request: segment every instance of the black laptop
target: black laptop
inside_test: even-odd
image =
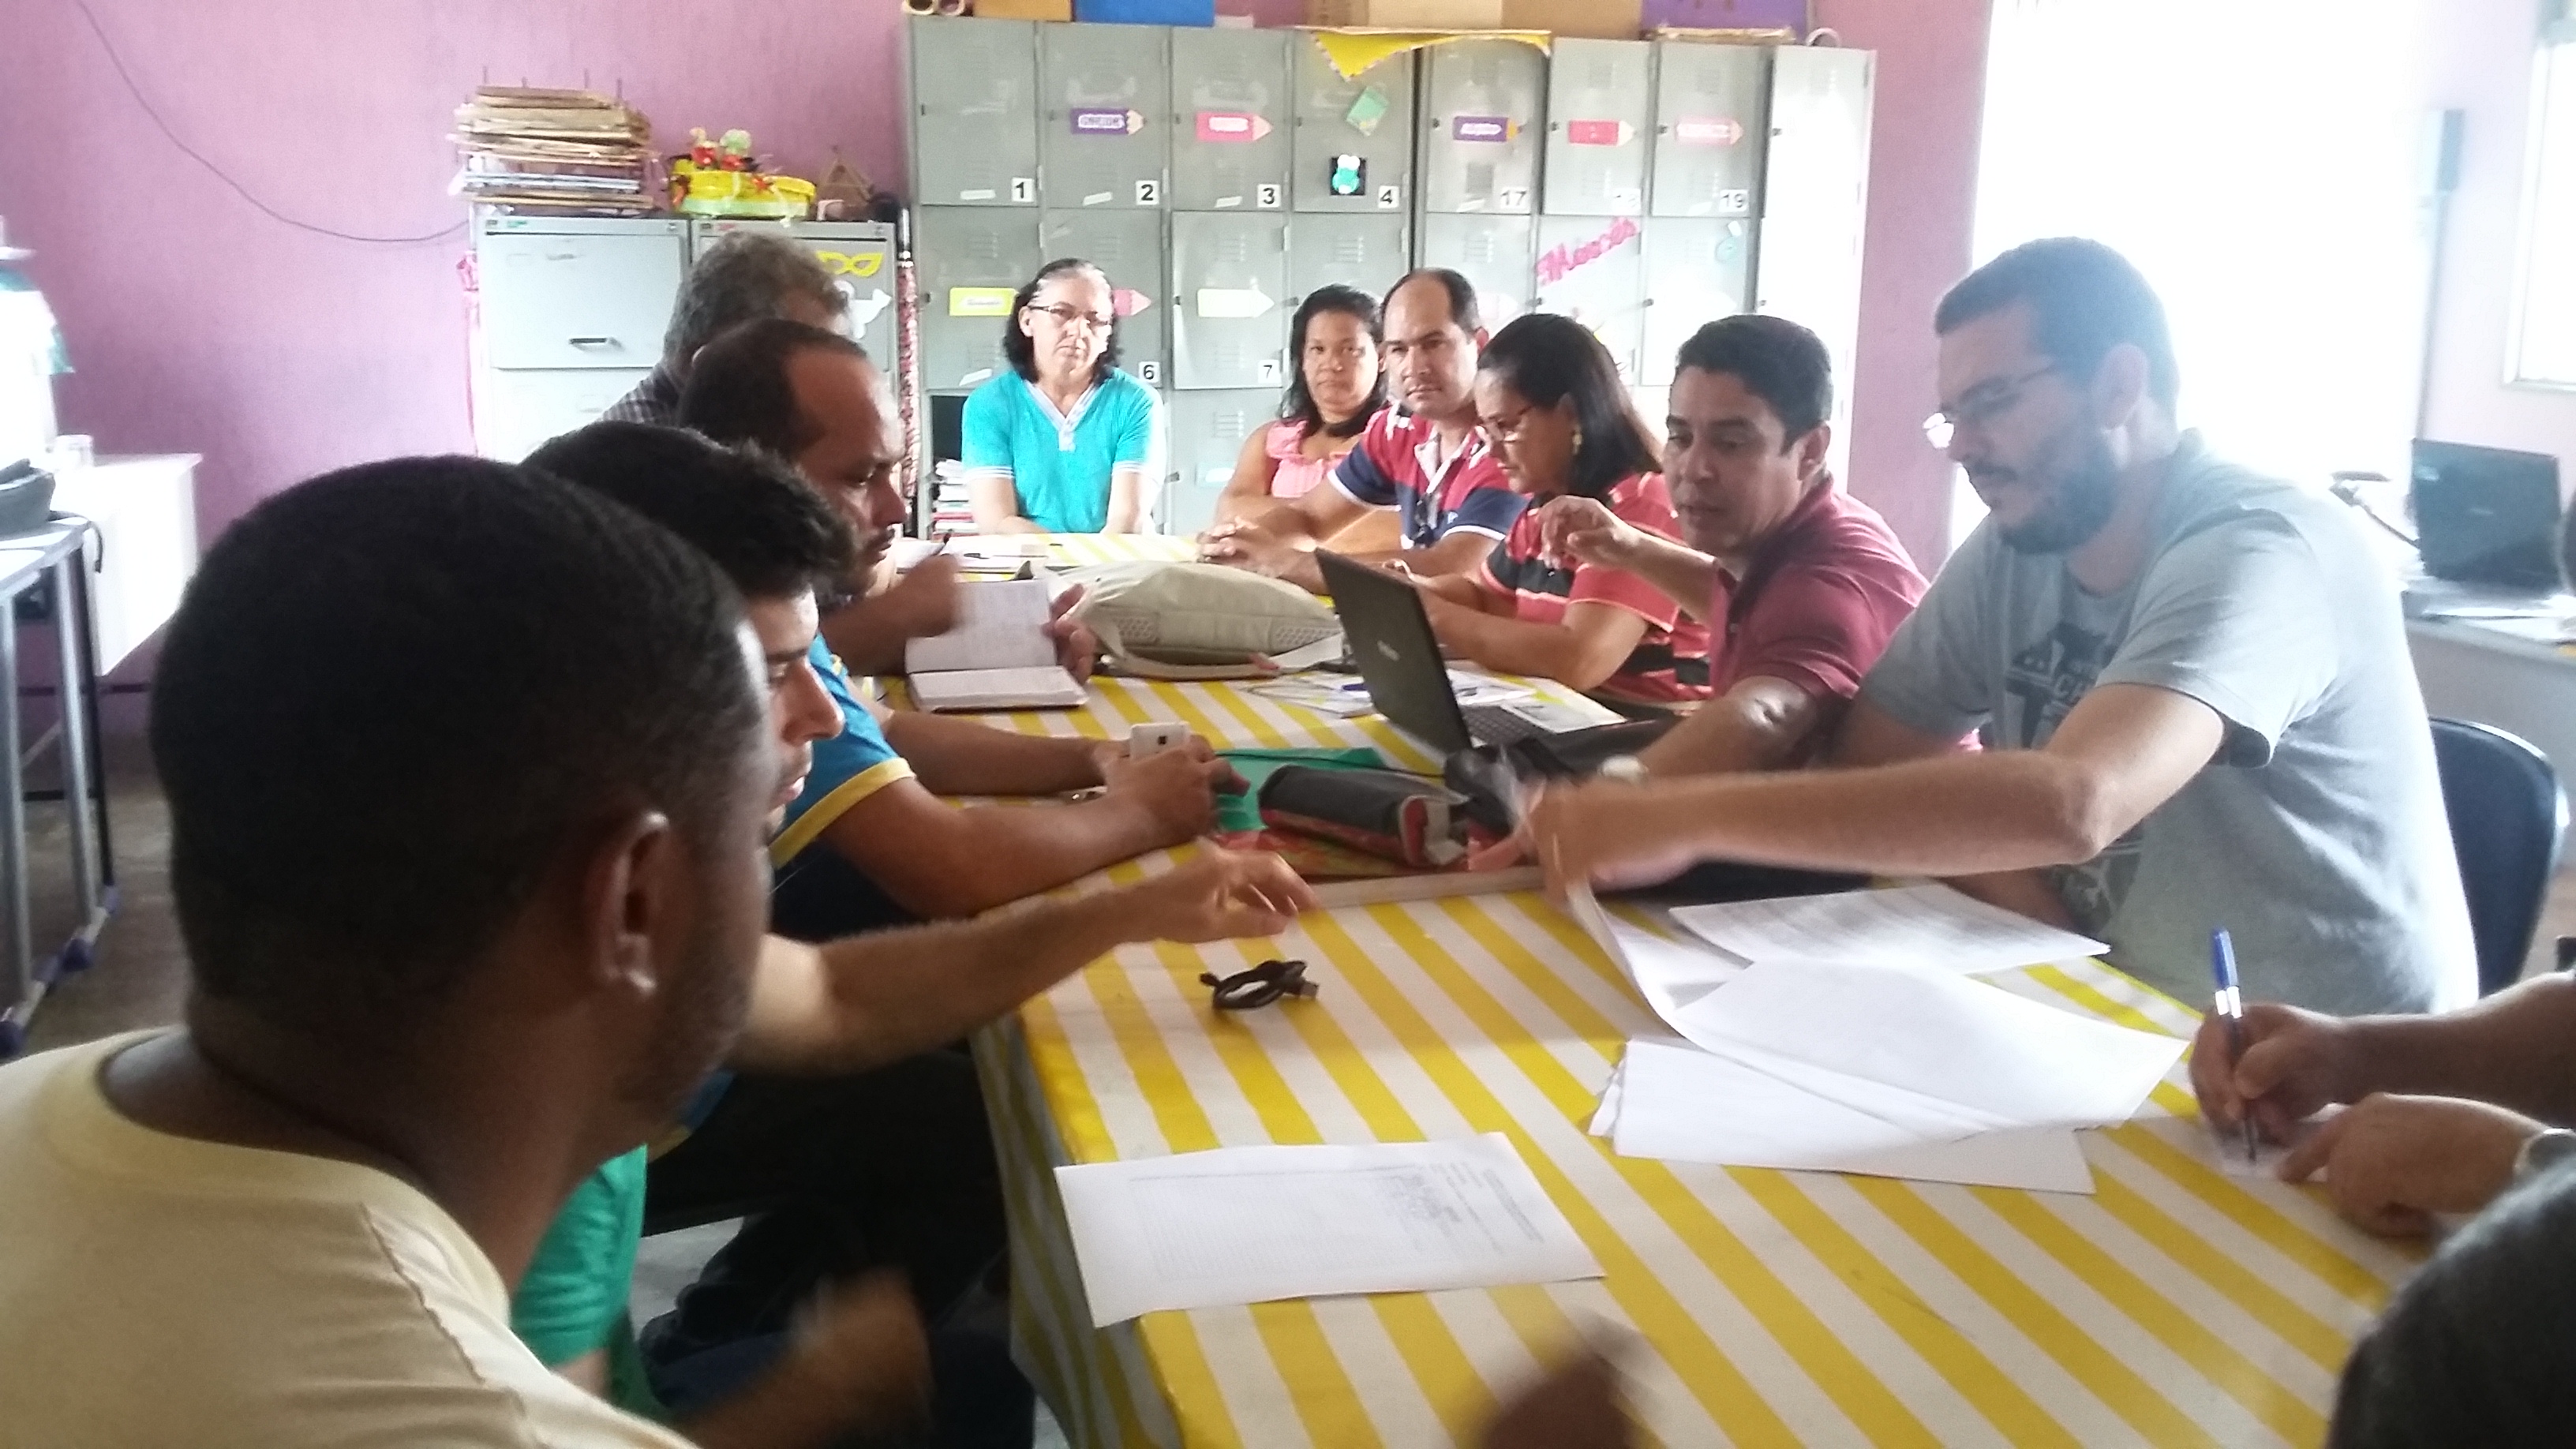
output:
[[[2557,459],[2547,455],[2418,439],[2412,445],[2410,504],[2418,534],[2420,556],[2426,572],[2440,579],[2548,594],[2564,588],[2559,561],[2561,514]]]
[[[1343,627],[1349,655],[1376,709],[1399,728],[1446,757],[1479,744],[1499,746],[1594,728],[1592,721],[1580,712],[1535,698],[1462,708],[1457,700],[1426,611],[1414,585],[1389,572],[1319,549],[1315,555]]]

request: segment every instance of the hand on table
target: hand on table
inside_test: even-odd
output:
[[[1574,562],[1595,566],[1625,569],[1631,567],[1645,536],[1642,531],[1611,513],[1601,502],[1587,498],[1560,495],[1537,510],[1543,560],[1560,568]]]
[[[1217,823],[1216,792],[1240,793],[1245,784],[1228,763],[1215,755],[1203,740],[1194,739],[1138,760],[1102,751],[1099,757],[1108,799],[1129,803],[1145,811],[1161,832],[1161,844],[1174,845],[1214,830]]]
[[[1241,519],[1214,524],[1199,537],[1201,560],[1237,566],[1271,577],[1280,577],[1294,570],[1307,553],[1257,520]]]
[[[1607,1358],[1588,1350],[1559,1364],[1500,1406],[1478,1440],[1481,1449],[1622,1449],[1636,1442],[1634,1427],[1619,1399],[1617,1369]]]
[[[2279,1171],[2284,1181],[2303,1181],[2324,1168],[2328,1192],[2341,1214],[2370,1231],[2390,1235],[2419,1235],[2429,1230],[2433,1214],[2476,1212],[2509,1186],[2522,1144],[2545,1129],[2543,1124],[2499,1107],[2462,1099],[2374,1093],[2322,1123],[2316,1134],[2285,1157]]]
[[[1319,907],[1310,887],[1278,856],[1264,852],[1236,852],[1209,847],[1176,868],[1120,892],[1131,913],[1130,939],[1196,943],[1272,937],[1286,930],[1298,914]]]
[[[1607,890],[1654,884],[1679,874],[1699,858],[1689,851],[1642,849],[1620,838],[1619,820],[1645,795],[1642,784],[1598,777],[1582,783],[1553,782],[1543,786],[1527,809],[1519,836],[1526,853],[1545,869],[1549,895],[1561,899],[1569,886],[1578,882]]]
[[[1075,585],[1056,597],[1050,605],[1049,620],[1043,631],[1054,644],[1058,663],[1079,682],[1086,682],[1091,678],[1101,652],[1099,639],[1085,624],[1066,616],[1086,597],[1087,586]]]
[[[2293,1125],[2328,1105],[2353,1101],[2369,1090],[2347,1020],[2277,1003],[2252,1003],[2243,1008],[2244,1053],[2240,1059],[2231,1055],[2226,1019],[2213,1013],[2204,1018],[2191,1052],[2190,1074],[2205,1119],[2233,1130],[2250,1110],[2261,1132],[2275,1142],[2289,1142]]]
[[[841,1411],[850,1429],[875,1435],[916,1428],[928,1420],[931,1382],[928,1343],[915,1305],[900,1273],[880,1271],[830,1287],[798,1313],[783,1367],[796,1376],[802,1389]]]

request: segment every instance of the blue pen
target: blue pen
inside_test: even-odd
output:
[[[2225,928],[2214,929],[2211,936],[2212,966],[2216,984],[2216,1012],[2226,1020],[2231,1061],[2241,1060],[2245,1048],[2241,991],[2231,936]],[[2249,1163],[2259,1160],[2257,1133],[2251,1110],[2244,1114],[2242,1124]]]

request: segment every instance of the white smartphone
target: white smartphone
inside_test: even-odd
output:
[[[1182,744],[1192,736],[1190,725],[1175,721],[1148,721],[1132,724],[1128,736],[1128,754],[1131,759],[1139,759]]]

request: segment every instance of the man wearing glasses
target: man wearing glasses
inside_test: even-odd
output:
[[[977,528],[984,533],[1131,533],[1145,530],[1163,453],[1161,407],[1153,391],[1117,368],[1114,301],[1109,278],[1089,261],[1063,259],[1048,263],[1018,294],[1004,333],[1004,350],[1013,371],[981,384],[964,404],[961,458]]]
[[[1869,672],[1828,753],[1830,772],[1656,781],[1652,792],[1611,781],[1550,793],[1531,820],[1540,859],[1563,878],[1627,875],[1640,866],[1715,856],[1797,867],[1953,877],[1986,898],[2099,935],[2125,970],[2183,1000],[2208,992],[2211,929],[2233,932],[2249,995],[2339,1014],[2446,1009],[2475,996],[2471,940],[2427,730],[2390,581],[2330,498],[2225,463],[2174,420],[2179,378],[2161,305],[2133,266],[2097,242],[2056,238],[2009,251],[1955,286],[1936,313],[1943,408],[1927,428],[1991,508]],[[1963,755],[1954,745],[1973,730],[1987,748]]]

